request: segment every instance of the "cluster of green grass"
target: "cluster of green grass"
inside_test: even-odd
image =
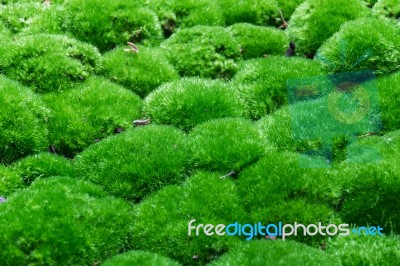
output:
[[[113,198],[109,196],[97,186],[87,182],[65,177],[53,177],[36,181],[27,189],[19,191],[8,198],[6,203],[0,206],[0,215],[2,222],[0,226],[2,234],[0,235],[2,246],[0,257],[3,265],[26,265],[30,264],[43,265],[86,265],[95,263],[100,260],[120,252],[129,247],[131,226],[132,212],[131,206],[122,200]]]
[[[34,3],[24,1],[26,2],[17,2],[13,4],[7,5],[0,8],[1,20],[7,27],[11,32],[15,33],[19,33],[24,31],[29,25],[31,23],[39,17],[44,13],[46,13],[45,10],[40,3]]]
[[[288,34],[291,40],[295,41],[297,48],[297,52],[308,57],[313,57],[318,48],[323,42],[340,29],[342,23],[362,17],[368,16],[369,10],[363,6],[362,2],[358,0],[306,0],[296,9],[290,18],[288,30]]]
[[[36,34],[36,35],[21,36],[10,42],[2,42],[0,48],[0,72],[39,93],[59,92],[73,87],[85,80],[94,73],[95,69],[99,67],[101,58],[100,54],[96,48],[89,44],[81,42],[63,35]]]
[[[200,169],[226,172],[233,171],[237,172],[257,161],[263,154],[266,142],[262,138],[251,122],[242,118],[220,118],[199,125],[192,130],[188,135],[190,147],[190,159],[192,167]]]
[[[169,124],[184,130],[189,130],[199,124],[214,119],[228,117],[238,117],[245,116],[244,106],[235,89],[227,84],[221,81],[202,78],[186,78],[164,84],[145,98],[144,105],[144,114],[156,123],[163,124]]]
[[[2,21],[0,21],[0,35],[2,39],[3,40],[8,37],[9,37],[10,33],[11,35],[10,31]]]
[[[247,23],[237,23],[229,27],[229,29],[241,45],[241,53],[243,58],[246,59],[272,55],[284,55],[289,41],[285,33],[282,31],[273,27],[266,27],[254,25]]]
[[[181,186],[169,186],[145,199],[142,203],[136,206],[133,227],[133,244],[136,249],[146,250],[171,257],[187,265],[203,264],[212,260],[225,252],[240,239],[227,236],[207,236],[203,234],[196,236],[195,229],[188,237],[188,221],[195,219],[195,224],[205,223],[226,224],[241,220],[245,215],[240,203],[240,199],[233,180],[222,180],[217,173],[201,172],[194,175]]]
[[[33,155],[24,158],[16,162],[11,166],[14,171],[21,177],[25,185],[29,185],[37,179],[50,177],[55,176],[66,176],[73,177],[75,176],[74,169],[70,161],[64,157],[57,155],[49,153],[41,153]]]
[[[253,165],[241,172],[238,178],[238,188],[241,200],[244,207],[248,213],[250,221],[256,223],[261,220],[267,224],[280,222],[287,223],[294,221],[304,224],[316,224],[321,221],[324,224],[335,223],[339,223],[340,219],[335,214],[333,210],[340,200],[341,193],[339,180],[333,181],[329,179],[329,174],[323,170],[311,170],[299,166],[298,155],[294,153],[284,153],[273,151],[269,151],[263,158]],[[299,241],[318,246],[321,242],[322,238],[316,236],[312,238],[299,236],[292,238]]]
[[[142,97],[146,96],[158,87],[164,83],[172,81],[179,78],[178,74],[174,67],[167,61],[164,50],[156,48],[151,48],[139,46],[139,53],[135,54],[124,51],[128,48],[119,47],[104,54],[102,65],[102,74],[110,80],[127,88]]]
[[[372,10],[373,14],[382,17],[387,17],[393,19],[398,19],[400,15],[400,6],[396,0],[377,0]]]
[[[109,138],[90,147],[76,157],[75,162],[75,166],[77,175],[98,184],[111,194],[117,196],[132,200],[139,200],[148,194],[166,185],[182,182],[185,177],[185,172],[187,168],[187,141],[185,135],[177,129],[167,126],[147,126],[147,127],[132,129],[115,137]]]
[[[392,0],[239,0],[205,0],[77,1],[2,0],[0,4],[0,183],[0,265],[360,265],[396,265],[400,258],[400,216],[398,212],[400,187],[400,114],[399,110],[400,52],[399,4]],[[275,239],[247,231],[235,236],[208,236],[187,226],[192,219],[194,226],[205,224],[259,223],[348,224],[350,229],[362,226],[381,226],[386,236],[305,236],[301,234]]]
[[[400,217],[396,211],[394,206],[398,205],[398,183],[400,179],[400,167],[395,163],[400,153],[400,148],[399,143],[400,133],[398,130],[389,133],[381,137],[362,138],[348,147],[349,153],[349,158],[334,168],[335,175],[343,181],[343,201],[340,207],[340,215],[347,222],[359,225],[371,224],[378,225],[384,228],[386,233],[399,233],[399,222]]]
[[[2,165],[0,165],[0,196],[3,197],[7,197],[12,194],[19,189],[23,188],[23,182],[21,176],[15,171]]]
[[[269,0],[265,1],[251,0],[242,0],[239,2],[231,0],[212,1],[210,0],[191,0],[187,1],[171,0],[142,0],[144,6],[154,11],[158,16],[165,36],[168,37],[180,28],[189,28],[197,25],[212,26],[228,26],[237,23],[250,23],[256,25],[268,25],[273,26],[282,23],[279,11],[280,9],[286,18],[289,18],[295,9],[303,0],[295,0],[291,1],[279,0]]]
[[[49,140],[58,153],[71,157],[91,145],[110,135],[131,127],[132,121],[141,117],[141,113],[142,101],[138,96],[126,89],[104,79],[93,77],[83,84],[72,89],[63,92],[59,94],[55,93],[45,95],[43,99],[52,112],[52,116],[49,120]]]
[[[151,266],[156,265],[175,266],[179,266],[180,264],[166,257],[161,256],[157,254],[141,251],[130,251],[112,257],[103,262],[101,265],[107,266],[127,266],[136,265]]]
[[[0,136],[0,163],[9,164],[16,160],[25,156],[45,150],[48,145],[47,135],[48,135],[47,125],[49,116],[49,110],[38,96],[28,89],[13,81],[3,76],[0,76],[0,98],[1,104],[0,123],[1,127]]]
[[[345,72],[361,70],[372,70],[379,75],[392,73],[399,70],[400,48],[398,45],[400,38],[398,34],[398,26],[389,21],[375,18],[363,18],[351,21],[346,23],[329,39],[319,48],[317,58],[321,60],[329,72]]]
[[[400,246],[400,240],[398,236],[390,236],[377,238],[365,236],[349,236],[345,237],[340,237],[332,241],[329,246],[327,253],[339,259],[342,265],[348,266],[363,265],[396,265],[400,258],[399,248]]]
[[[344,167],[339,170],[338,175],[346,175],[347,179],[343,186],[347,188],[343,194],[345,199],[340,209],[340,213],[344,220],[361,226],[367,224],[379,225],[385,229],[385,232],[390,232],[399,233],[400,216],[395,209],[399,203],[398,196],[399,190],[398,183],[400,179],[400,173],[399,168],[393,165],[393,161],[383,161],[373,165],[368,164],[357,167]]]
[[[307,265],[314,266],[324,265],[331,266],[340,265],[339,260],[334,258],[335,257],[325,254],[324,252],[293,241],[269,241],[257,240],[259,241],[244,242],[237,246],[231,251],[209,265],[212,266],[235,265],[251,266],[284,265],[292,266],[299,265]]]
[[[12,3],[7,4],[0,9],[1,19],[14,32],[24,35],[28,34],[49,33],[56,34],[65,33],[79,40],[93,44],[102,52],[112,49],[118,45],[129,41],[150,44],[155,44],[161,41],[162,35],[161,27],[158,19],[155,13],[138,3],[127,0],[122,1],[100,0],[90,0],[82,2],[73,0],[63,2],[59,5],[53,1],[48,5],[35,1],[28,1]]]
[[[161,47],[166,50],[167,57],[176,68],[181,76],[198,76],[215,78],[217,77],[228,78],[232,76],[237,69],[237,65],[235,61],[240,57],[240,46],[238,42],[230,31],[220,26],[202,26],[201,25],[188,28],[182,29],[161,44]]]
[[[244,61],[241,68],[231,81],[237,89],[243,101],[245,102],[248,116],[253,119],[259,119],[267,114],[276,110],[287,103],[287,96],[288,92],[287,81],[293,79],[304,77],[311,77],[318,76],[323,74],[322,66],[317,62],[302,58],[287,58],[280,56],[269,56],[269,57],[260,59],[260,58]]]
[[[181,28],[190,27],[198,25],[207,25],[211,26],[216,25],[220,25],[224,23],[223,15],[217,2],[206,0],[196,0],[198,1],[190,0],[186,1],[172,0],[142,0],[141,2],[148,8],[154,11],[157,15],[159,19],[164,35],[168,37],[175,32],[177,28]]]

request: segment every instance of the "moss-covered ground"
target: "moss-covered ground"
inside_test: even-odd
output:
[[[396,0],[48,0],[2,0],[0,4],[0,266],[25,266],[63,265],[84,266],[181,265],[240,266],[289,265],[400,266],[400,2]],[[208,235],[201,229],[199,235],[188,226],[194,220],[194,225],[263,224],[345,224],[349,229],[349,236],[330,232],[314,235],[264,236],[252,227],[233,236]],[[366,235],[363,226],[370,228]]]

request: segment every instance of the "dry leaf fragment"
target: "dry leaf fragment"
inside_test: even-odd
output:
[[[138,47],[134,44],[131,42],[127,42],[127,44],[131,47],[129,48],[124,49],[125,52],[129,52],[138,53],[139,51]]]
[[[150,124],[150,119],[140,119],[138,120],[134,120],[133,123],[135,126],[141,126]]]
[[[236,172],[232,170],[232,171],[225,175],[220,177],[222,179],[229,177],[234,177],[236,174]]]
[[[288,27],[288,24],[285,19],[281,10],[279,10],[280,16],[282,20],[282,25],[278,28],[285,29]]]

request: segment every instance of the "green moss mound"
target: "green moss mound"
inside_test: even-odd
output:
[[[194,1],[164,0],[160,1],[153,0],[149,1],[143,1],[144,5],[156,12],[160,20],[165,36],[168,37],[179,28],[186,28],[199,25],[218,26],[231,25],[237,23],[250,23],[256,25],[264,26],[268,25],[273,26],[279,26],[282,22],[279,12],[280,8],[288,21],[291,14],[294,10],[303,0],[287,1],[278,0],[280,1],[270,0],[266,1],[248,0],[244,0],[239,3],[232,0],[214,1],[206,0]]]
[[[103,266],[130,266],[135,265],[152,266],[159,265],[172,266],[176,266],[180,265],[180,264],[170,259],[160,255],[143,251],[130,251],[115,256],[108,259],[101,264]]]
[[[400,168],[393,161],[381,160],[374,163],[361,164],[357,165],[347,163],[338,168],[337,175],[345,180],[343,187],[346,188],[343,203],[340,210],[340,215],[344,221],[361,226],[371,225],[372,226],[381,226],[386,234],[390,232],[399,233],[400,216],[396,209],[399,204],[399,196]],[[396,158],[398,161],[399,153]]]
[[[336,32],[344,22],[367,16],[369,13],[368,9],[358,0],[307,0],[296,8],[289,21],[288,34],[289,38],[296,43],[296,52],[301,55],[305,55],[308,57],[312,57],[322,43]]]
[[[223,25],[224,21],[223,14],[217,2],[206,0],[192,0],[184,1],[174,0],[170,1],[156,1],[163,4],[161,8],[164,12],[162,18],[160,19],[163,23],[164,29],[167,29],[167,35],[168,33],[168,27],[174,27],[170,29],[193,27],[197,25],[207,25],[212,26],[219,25]],[[175,21],[175,26],[172,26],[174,19]],[[167,10],[169,6],[172,10]],[[168,2],[164,4],[162,2]]]
[[[1,40],[4,41],[4,38],[9,37],[11,34],[10,30],[7,27],[1,20],[0,22],[0,32]]]
[[[244,107],[234,88],[223,82],[218,80],[213,80],[201,78],[185,78],[177,81],[164,84],[158,89],[149,95],[144,102],[144,114],[152,119],[151,120],[157,123],[174,125],[174,126],[185,130],[189,130],[198,124],[217,118],[232,117],[239,117],[244,115]]]
[[[2,19],[14,33],[21,32],[25,34],[52,33],[60,34],[63,33],[73,36],[81,41],[88,42],[98,47],[100,51],[104,52],[129,41],[137,43],[156,44],[160,42],[162,38],[160,25],[156,15],[148,9],[144,8],[139,4],[128,1],[104,1],[93,0],[82,3],[78,1],[52,1],[50,5],[35,1],[24,1],[3,6],[0,10],[2,15]]]
[[[33,20],[34,20],[43,13],[46,8],[41,3],[35,2],[37,3],[23,3],[19,2],[19,3],[10,4],[6,5],[0,5],[0,19],[7,27],[13,34],[21,32],[25,28],[29,27]]]
[[[49,111],[45,106],[38,96],[28,89],[15,82],[8,79],[0,75],[0,102],[2,107],[2,111],[0,115],[0,123],[1,127],[0,136],[0,163],[9,164],[16,160],[31,154],[45,150],[48,146],[46,122],[49,116]]]
[[[341,179],[331,180],[332,176],[328,169],[306,168],[299,164],[300,155],[298,153],[288,152],[269,151],[255,164],[245,169],[238,177],[238,187],[241,199],[246,209],[255,220],[260,219],[265,220],[269,215],[261,210],[266,208],[273,204],[281,204],[285,201],[304,199],[310,203],[318,202],[334,208],[340,201],[342,190],[341,184]]]
[[[400,59],[400,48],[398,45],[400,38],[399,34],[400,30],[394,24],[389,21],[375,18],[363,18],[346,23],[341,27],[339,32],[334,35],[323,44],[318,51],[317,59],[321,60],[327,70],[331,72],[348,72],[360,70],[373,70],[377,75],[388,74],[398,70]]]
[[[399,2],[392,0],[118,0],[1,0],[0,5],[0,217],[0,265],[343,265],[398,265],[400,255],[400,217],[398,213],[400,202],[400,122],[399,115],[400,53]],[[302,228],[297,236],[268,236],[248,231],[236,236],[207,236],[201,224],[226,225],[236,223],[243,225],[264,224],[349,224],[351,229],[355,226],[382,226],[385,236],[333,236],[304,236]],[[359,120],[354,106],[365,107],[359,87],[379,90],[373,97],[368,89],[368,113]],[[367,72],[365,79],[352,78]],[[201,234],[195,236],[197,225]]]
[[[322,166],[332,162],[339,162],[343,160],[344,156],[346,141],[344,135],[340,136],[332,134],[336,136],[329,137],[328,133],[332,133],[337,129],[332,121],[320,120],[328,118],[327,114],[314,115],[308,111],[316,109],[309,109],[321,105],[319,101],[308,105],[295,105],[290,107],[286,106],[269,115],[258,120],[256,126],[259,128],[262,135],[269,143],[273,149],[284,151],[288,151],[311,155],[315,160],[319,156],[325,157],[324,161],[320,163]],[[299,119],[294,118],[293,115],[296,111]]]
[[[12,168],[19,174],[26,185],[30,185],[34,180],[42,178],[46,178],[54,176],[64,176],[73,177],[75,174],[72,166],[69,160],[63,157],[59,156],[49,153],[40,153],[35,155],[29,156],[20,160],[12,165]]]
[[[341,199],[341,187],[342,183],[337,180],[332,181],[332,177],[326,169],[313,169],[302,167],[299,163],[300,155],[295,153],[291,153],[269,152],[255,164],[247,168],[239,174],[238,183],[238,190],[243,205],[249,216],[249,223],[254,223],[261,222],[266,225],[270,223],[275,224],[279,222],[286,224],[300,223],[304,225],[321,223],[326,225],[330,223],[339,221],[334,212],[334,209]],[[299,229],[298,236],[289,236],[284,239],[293,239],[313,245],[317,246],[323,242],[325,237],[318,235],[313,237],[303,236],[303,229]]]
[[[247,59],[257,57],[261,57],[269,55],[284,55],[289,42],[284,32],[280,30],[275,28],[269,27],[258,26],[246,23],[238,23],[240,24],[235,24],[229,27],[229,29],[240,44],[242,49],[241,51],[243,59]]]
[[[278,56],[271,56],[266,58],[249,60],[245,62],[240,70],[234,77],[232,81],[237,88],[241,97],[246,104],[247,112],[252,119],[258,119],[266,114],[274,111],[283,105],[287,104],[287,82],[292,79],[317,76],[323,73],[322,67],[320,63],[311,60],[300,58],[290,58]]]
[[[88,0],[83,2],[78,0],[73,0],[65,2],[66,15],[63,22],[64,28],[76,38],[82,41],[88,42],[94,45],[102,52],[115,48],[116,46],[125,44],[129,41],[135,43],[152,44],[156,44],[162,39],[162,34],[160,24],[156,14],[148,9],[142,7],[137,3],[127,0],[122,1],[104,0]]]
[[[239,200],[233,180],[219,178],[218,174],[203,172],[190,177],[183,186],[169,186],[152,195],[135,207],[135,222],[133,228],[134,244],[135,248],[157,253],[174,259],[185,265],[203,265],[224,253],[235,243],[239,241],[237,237],[211,235],[206,237],[201,228],[197,237],[195,230],[188,237],[188,223],[193,219],[197,220],[192,223],[193,227],[202,224],[227,224],[246,219]]]
[[[251,121],[241,118],[222,118],[206,122],[195,127],[188,135],[190,144],[191,154],[190,152],[192,167],[202,169],[225,172],[233,171],[237,172],[241,170],[245,167],[257,161],[262,156],[265,149],[266,142],[263,140]]]
[[[382,118],[382,124],[383,130],[387,132],[393,130],[400,129],[400,118],[398,106],[400,105],[400,100],[398,96],[399,92],[398,84],[400,83],[400,72],[397,72],[389,76],[380,78],[376,81],[378,82],[379,96],[380,111]]]
[[[122,85],[136,93],[143,98],[163,83],[178,79],[178,74],[171,64],[167,60],[163,51],[156,48],[150,48],[139,46],[139,53],[135,54],[126,51],[122,48],[118,48],[105,54],[103,58],[103,75],[116,83]]]
[[[277,150],[286,151],[293,151],[300,152],[304,150],[312,148],[314,146],[318,147],[318,142],[317,144],[311,143],[303,143],[301,146],[292,135],[292,126],[291,114],[288,106],[285,106],[276,111],[269,115],[264,116],[256,122],[256,126],[260,131],[263,138],[267,139],[270,144]]]
[[[339,261],[332,256],[326,255],[323,251],[292,241],[275,241],[260,240],[254,241],[244,242],[237,246],[237,247],[214,262],[209,265],[211,266],[234,265],[253,266],[286,265],[290,266],[301,265],[317,266],[322,265],[330,266],[336,265],[340,265]]]
[[[382,17],[386,17],[394,19],[398,19],[400,16],[400,5],[398,1],[394,0],[378,0],[373,7],[372,12],[374,15]]]
[[[52,116],[49,122],[49,140],[57,152],[66,156],[71,157],[80,152],[85,148],[112,134],[117,133],[132,126],[132,121],[141,117],[142,102],[140,98],[128,90],[107,80],[99,78],[91,78],[79,87],[60,93],[47,94],[43,98],[52,112]]]
[[[385,266],[396,265],[400,259],[400,238],[397,236],[360,236],[350,235],[352,236],[338,237],[332,240],[328,246],[327,253],[340,259],[341,265],[345,266],[368,265],[380,265]]]
[[[22,178],[21,177],[17,172],[10,168],[5,167],[5,166],[0,164],[0,197],[7,197],[19,189],[21,189],[23,186]]]
[[[45,4],[44,1],[13,1],[15,2],[0,6],[0,21],[2,21],[13,34],[20,34],[25,35],[45,33],[58,34],[63,34],[64,29],[63,24],[63,18],[65,15],[65,10],[63,6],[56,3],[61,1],[52,1],[50,5]]]
[[[40,5],[38,12],[33,15],[33,16],[28,18],[28,22],[23,27],[20,32],[21,35],[31,35],[44,33],[51,34],[57,34],[61,35],[65,34],[71,37],[71,33],[67,31],[64,24],[67,13],[64,5],[55,3],[55,1],[51,1],[50,6],[42,2],[40,3],[36,2],[35,5]]]
[[[0,47],[0,53],[4,55],[0,59],[0,71],[10,78],[18,81],[24,85],[31,87],[34,91],[39,93],[56,92],[71,88],[85,80],[94,73],[95,69],[99,67],[100,63],[100,55],[98,51],[95,47],[61,35],[36,34],[38,35],[22,36]]]
[[[187,165],[187,145],[185,136],[182,132],[172,127],[164,126],[156,126],[151,125],[134,129],[110,138],[90,147],[76,157],[75,165],[78,175],[83,177],[101,186],[111,194],[131,200],[139,200],[148,194],[165,186],[183,181],[185,178],[185,172]]]
[[[397,163],[400,153],[400,130],[390,132],[383,136],[366,136],[362,138],[356,143],[352,144],[349,148],[351,156],[336,169],[338,177],[346,177],[343,184],[344,192],[343,203],[341,207],[341,216],[347,221],[355,224],[359,226],[381,226],[386,235],[391,232],[399,233],[399,217],[395,206],[399,204],[397,195],[400,179],[400,168]]]
[[[240,56],[240,45],[233,36],[231,32],[225,28],[217,26],[194,26],[194,27],[179,30],[167,40],[160,45],[167,51],[167,56],[170,61],[178,71],[181,76],[198,76],[215,78],[219,77],[224,78],[228,78],[232,76],[237,69],[236,61]]]
[[[275,25],[276,19],[279,15],[277,6],[277,2],[274,0],[261,1],[255,0],[246,0],[238,2],[231,0],[224,0],[218,1],[224,13],[226,24],[230,25],[243,22],[258,25]]]
[[[62,177],[56,177],[35,181],[30,188],[16,193],[0,206],[0,217],[3,222],[0,224],[1,232],[0,238],[2,245],[0,252],[0,259],[3,265],[54,265],[58,264],[69,265],[90,265],[111,255],[117,254],[123,250],[128,241],[132,216],[131,211],[131,206],[127,203],[109,196],[98,187],[90,183]]]
[[[345,162],[361,164],[362,163],[376,163],[382,160],[388,162],[395,162],[399,158],[400,154],[400,130],[395,130],[397,131],[392,131],[382,136],[376,135],[377,136],[371,135],[362,137],[348,147],[351,156]]]
[[[214,1],[204,0],[190,0],[186,1],[172,0],[145,0],[147,1],[142,1],[145,6],[153,11],[158,15],[165,37],[169,37],[173,33],[179,28],[185,28],[200,25],[216,26],[217,25],[224,25],[225,20],[221,9],[218,3]]]

